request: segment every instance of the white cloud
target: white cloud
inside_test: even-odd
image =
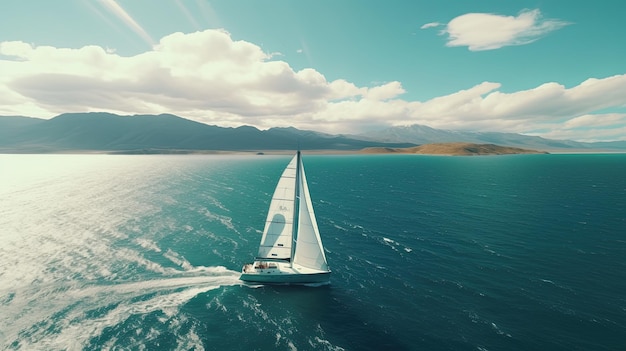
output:
[[[626,127],[626,74],[603,78],[591,78],[569,89],[556,82],[549,82],[528,90],[506,93],[500,91],[500,82],[484,82],[469,88],[425,101],[407,101],[401,98],[405,92],[400,82],[396,81],[370,86],[360,86],[343,79],[328,82],[322,73],[310,68],[294,71],[288,63],[276,59],[253,43],[233,40],[224,30],[207,30],[190,34],[176,33],[164,37],[150,50],[141,54],[125,57],[97,46],[88,46],[76,49],[35,46],[21,42],[0,42],[0,115],[23,115],[48,118],[64,112],[107,111],[122,114],[149,114],[172,113],[206,123],[227,126],[252,125],[262,128],[285,126],[339,133],[355,133],[377,127],[392,125],[425,124],[435,128],[532,133],[548,136],[565,136],[580,140],[592,140],[604,138],[624,139],[626,133],[617,134]],[[618,111],[612,115],[606,114],[607,110]]]
[[[571,119],[563,124],[563,128],[569,129],[593,127],[597,128],[606,127],[610,127],[621,123],[626,125],[626,113],[610,113],[608,114],[584,115]]]
[[[442,25],[442,23],[436,22],[430,22],[432,23],[427,23],[421,26],[420,29],[425,29],[437,27]]]
[[[184,115],[193,115],[206,122],[230,124],[235,119],[239,124],[247,123],[265,126],[260,117],[272,120],[282,116],[284,124],[289,124],[291,116],[314,112],[323,107],[327,100],[359,97],[368,92],[368,88],[361,88],[342,80],[328,83],[322,74],[312,69],[294,71],[286,62],[275,60],[258,46],[245,41],[235,41],[224,30],[208,30],[189,34],[175,33],[162,38],[150,51],[130,57],[119,56],[96,46],[88,46],[78,49],[55,48],[48,46],[34,46],[21,42],[0,42],[0,70],[7,73],[0,76],[0,88],[7,93],[2,96],[11,100],[0,106],[0,114],[20,114],[49,117],[54,114],[71,111],[105,111],[133,113],[159,113],[168,112]],[[391,84],[379,89],[372,87],[373,93],[381,98],[391,97],[399,91],[398,85]],[[230,118],[224,121],[211,118]]]
[[[367,93],[365,95],[365,99],[375,100],[379,101],[392,99],[404,93],[405,91],[402,87],[400,82],[394,81],[383,85],[367,89]]]
[[[570,23],[555,19],[543,19],[539,9],[522,11],[518,16],[507,16],[485,13],[468,13],[452,19],[441,33],[448,35],[447,47],[466,46],[472,51],[491,50],[507,46],[527,44],[537,40],[547,33],[562,28]]]
[[[609,140],[624,140],[626,134],[618,132],[626,127],[626,113],[604,114],[596,112],[609,108],[626,108],[626,74],[599,79],[589,79],[576,86],[568,89],[558,83],[547,83],[532,89],[510,93],[503,93],[497,90],[501,86],[496,83],[485,82],[467,90],[436,98],[419,104],[413,103],[409,109],[413,121],[437,128],[512,132],[527,133],[538,130],[545,130],[541,133],[532,133],[547,137],[568,136],[575,140],[600,140],[605,137]],[[408,124],[401,120],[394,124]]]
[[[549,124],[543,125],[546,131],[540,134],[542,137],[552,139],[573,140],[589,142],[617,140],[623,140],[626,133],[626,113],[613,113],[607,114],[585,115],[573,118],[562,124]],[[533,135],[538,133],[529,133]]]

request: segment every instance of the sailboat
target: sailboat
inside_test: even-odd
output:
[[[247,282],[283,284],[303,284],[328,282],[331,272],[327,262],[310,196],[300,152],[299,150],[284,170],[278,182],[271,201],[260,244],[254,263],[245,264],[242,269],[241,280]]]

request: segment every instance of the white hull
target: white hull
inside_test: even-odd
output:
[[[260,262],[255,262],[255,264],[248,264],[243,267],[240,279],[247,282],[277,284],[299,284],[322,283],[329,282],[330,275],[330,271],[322,271],[299,266],[296,265],[292,266],[288,263],[279,262],[259,265]]]

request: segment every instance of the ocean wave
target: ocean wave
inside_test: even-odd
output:
[[[228,216],[218,214],[211,212],[209,209],[205,208],[201,211],[208,219],[212,221],[216,221],[220,223],[225,227],[231,231],[239,234],[239,232],[235,227],[232,222],[232,218]]]

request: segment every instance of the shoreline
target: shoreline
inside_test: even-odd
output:
[[[42,152],[22,150],[0,150],[0,154],[7,155],[125,155],[129,156],[138,155],[240,155],[246,156],[255,155],[261,156],[266,155],[292,155],[297,150],[59,150]],[[554,154],[566,155],[567,154],[626,154],[626,150],[603,150],[599,149],[595,150],[566,150],[558,149],[534,152],[526,152],[503,154],[494,153],[484,154],[462,154],[450,152],[431,153],[427,152],[422,153],[400,152],[390,152],[370,151],[362,149],[356,150],[341,150],[337,149],[321,150],[301,150],[305,153],[311,155],[405,155],[438,156],[495,156],[518,155],[529,155],[533,154],[537,155]]]
[[[310,155],[420,155],[443,156],[488,156],[534,154],[617,154],[626,153],[626,150],[596,149],[550,149],[538,150],[492,144],[481,144],[460,142],[452,143],[433,143],[403,148],[379,147],[370,147],[359,149],[321,149],[301,150]],[[47,154],[56,155],[122,155],[289,155],[294,153],[296,149],[265,149],[243,150],[209,150],[187,149],[147,148],[120,150],[67,149],[61,150],[47,150],[43,148],[36,148],[23,150],[6,148],[8,149],[0,149],[0,154],[32,154],[43,155]]]

